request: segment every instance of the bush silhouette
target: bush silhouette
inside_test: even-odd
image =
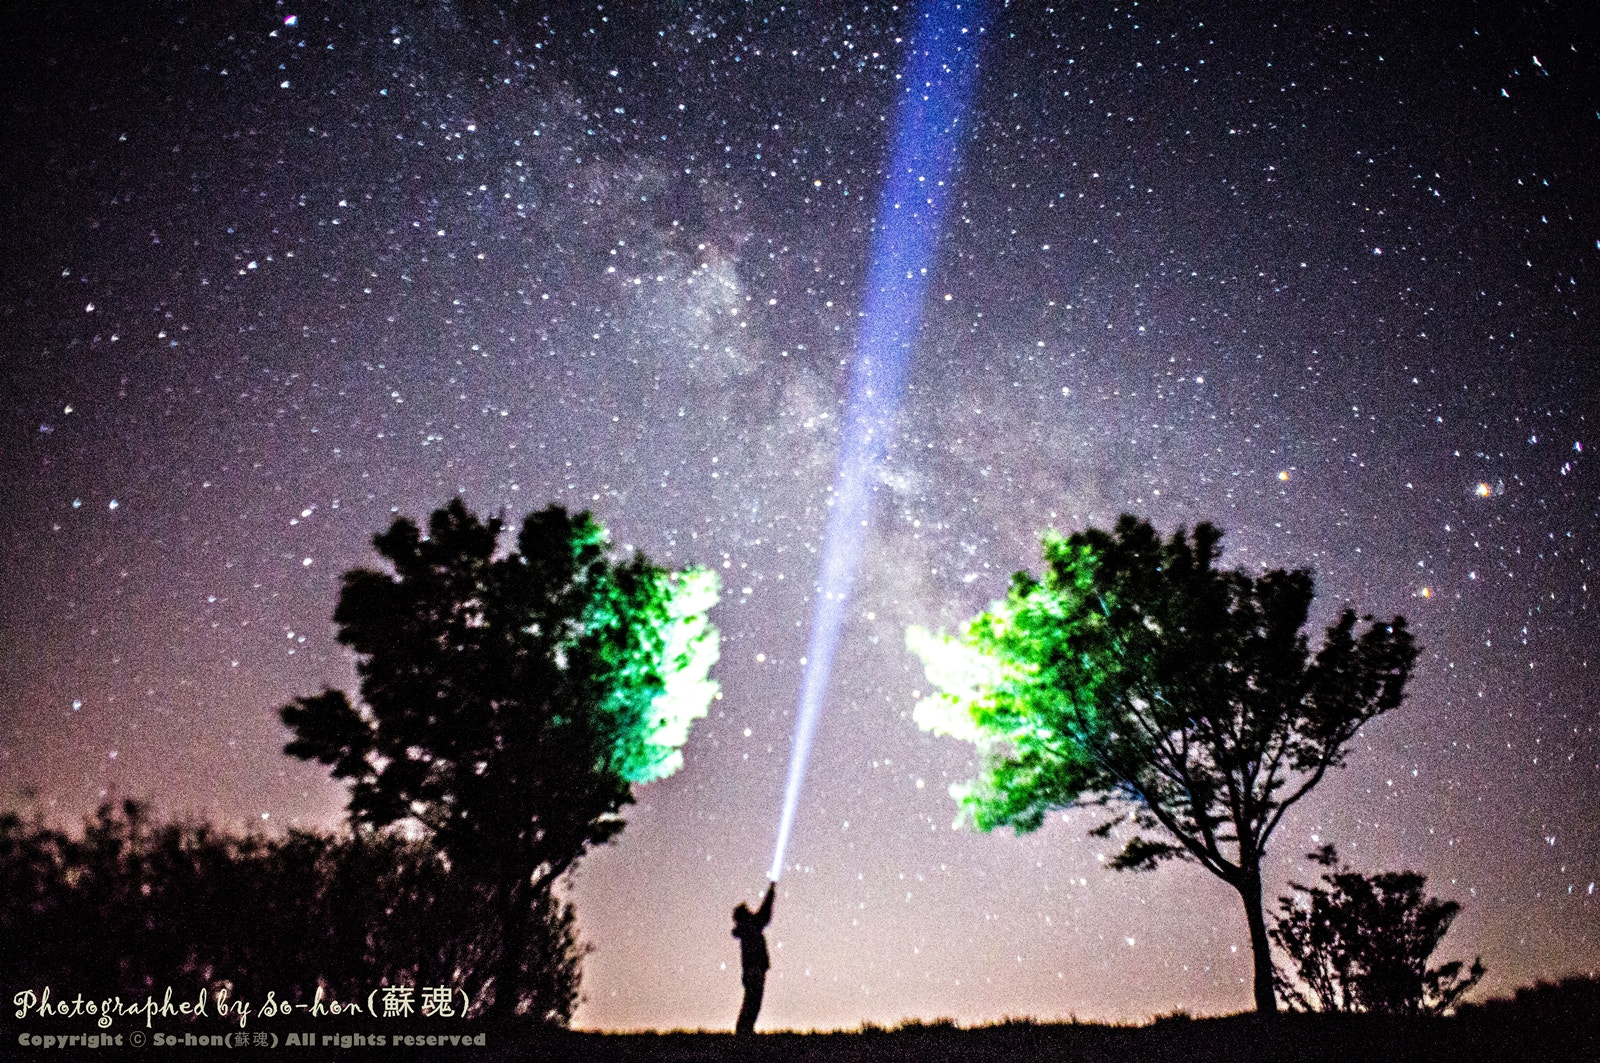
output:
[[[1323,885],[1311,887],[1294,884],[1296,893],[1280,898],[1280,917],[1270,933],[1290,962],[1277,970],[1277,990],[1286,1005],[1296,1010],[1372,1012],[1394,1014],[1439,1013],[1452,1009],[1486,972],[1480,958],[1467,967],[1457,960],[1430,969],[1427,962],[1460,911],[1459,903],[1424,896],[1426,877],[1414,872],[1390,872],[1367,876],[1336,864],[1338,855],[1331,845],[1310,855],[1313,860],[1331,869],[1322,876]]]
[[[454,872],[432,844],[391,834],[333,835],[297,830],[281,838],[227,833],[207,824],[154,823],[144,804],[102,805],[76,836],[12,812],[0,815],[0,961],[16,987],[129,998],[172,986],[176,994],[207,990],[259,1001],[270,991],[292,1003],[310,1002],[320,988],[326,999],[362,1003],[379,986],[447,987],[465,992],[473,1013],[482,1011],[485,987],[500,959],[487,891]],[[525,1010],[544,1024],[566,1025],[578,1000],[580,945],[570,905],[552,896],[535,913],[520,966]]]

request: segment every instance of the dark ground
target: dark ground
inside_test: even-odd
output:
[[[453,1032],[486,1033],[487,1047],[407,1048],[393,1045],[394,1025],[381,1030],[390,1041],[384,1047],[336,1046],[257,1048],[123,1047],[93,1051],[19,1046],[17,1029],[0,1030],[0,1060],[242,1055],[313,1061],[397,1058],[416,1060],[474,1060],[483,1063],[580,1060],[598,1063],[676,1063],[765,1060],[781,1063],[976,1063],[993,1060],[1011,1063],[1354,1063],[1358,1061],[1541,1063],[1600,1062],[1600,979],[1583,978],[1521,990],[1515,999],[1489,1001],[1449,1018],[1289,1013],[1265,1020],[1251,1014],[1199,1019],[1171,1015],[1137,1027],[1086,1023],[1046,1024],[1020,1020],[967,1030],[948,1023],[910,1024],[892,1030],[870,1027],[848,1032],[809,1034],[774,1033],[739,1039],[724,1033],[619,1034],[498,1032],[470,1023],[454,1026]],[[406,1033],[441,1031],[443,1026],[416,1022]],[[340,1032],[333,1021],[324,1020],[317,1034]],[[266,1023],[255,1029],[285,1032],[283,1023]],[[29,1032],[44,1033],[47,1027],[28,1023]],[[141,1026],[118,1024],[126,1036]]]
[[[931,1026],[893,1030],[821,1034],[769,1034],[742,1043],[723,1034],[576,1035],[500,1059],[576,1059],[602,1061],[715,1061],[749,1059],[784,1061],[870,1061],[876,1063],[932,1063],[1004,1060],[1008,1063],[1114,1061],[1118,1063],[1181,1063],[1296,1061],[1495,1061],[1600,1061],[1600,1043],[1592,1013],[1584,1023],[1512,1023],[1443,1019],[1421,1020],[1366,1016],[1287,1015],[1265,1024],[1251,1015],[1198,1020],[1169,1019],[1138,1027],[1014,1023],[974,1029]]]
[[[1490,1061],[1497,1063],[1555,1063],[1600,1061],[1600,980],[1581,978],[1521,989],[1515,997],[1467,1007],[1449,1018],[1321,1014],[1282,1014],[1266,1021],[1252,1014],[1202,1019],[1165,1017],[1143,1026],[1014,1022],[972,1029],[933,1024],[822,1034],[768,1034],[741,1041],[724,1034],[695,1033],[607,1035],[569,1034],[515,1051],[489,1053],[503,1060],[686,1061],[758,1060],[893,1063],[969,1063],[980,1061],[1075,1063],[1268,1063]]]

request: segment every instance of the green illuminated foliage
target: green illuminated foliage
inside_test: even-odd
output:
[[[1364,722],[1399,705],[1416,652],[1404,620],[1372,621],[1358,634],[1355,612],[1344,609],[1313,658],[1302,632],[1314,594],[1310,572],[1274,570],[1257,575],[1216,569],[1221,533],[1206,523],[1162,541],[1148,524],[1125,515],[1110,534],[1097,529],[1043,539],[1044,575],[1016,574],[1007,598],[979,615],[954,639],[909,631],[908,646],[922,658],[935,692],[916,706],[915,719],[924,729],[973,741],[979,750],[979,778],[952,789],[965,819],[985,831],[1001,826],[1034,831],[1051,810],[1087,805],[1115,806],[1120,815],[1095,830],[1102,837],[1126,822],[1133,828],[1111,867],[1144,871],[1168,859],[1194,860],[1235,888],[1243,899],[1255,949],[1255,1000],[1261,1011],[1274,1009],[1269,945],[1261,908],[1260,858],[1284,813],[1345,759],[1346,744]]]
[[[506,958],[496,989],[495,1011],[504,1019],[516,1009],[516,957],[529,910],[588,848],[619,833],[632,786],[670,775],[681,763],[680,747],[717,690],[708,673],[718,654],[718,635],[705,616],[719,594],[710,571],[669,572],[638,556],[624,562],[610,558],[605,530],[586,513],[571,516],[557,506],[527,516],[511,552],[498,553],[502,521],[480,521],[457,500],[432,514],[427,537],[403,517],[373,541],[393,572],[358,569],[346,573],[335,617],[340,641],[356,653],[362,704],[335,690],[293,701],[280,714],[295,735],[285,752],[331,765],[335,777],[352,781],[349,816],[358,825],[410,824],[425,831],[461,871],[499,891]]]

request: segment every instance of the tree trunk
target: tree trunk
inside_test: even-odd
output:
[[[1246,860],[1241,853],[1243,866],[1236,887],[1241,896],[1246,912],[1253,956],[1254,984],[1254,996],[1257,1014],[1273,1014],[1277,1011],[1270,944],[1264,917],[1259,862],[1259,857]]]
[[[501,929],[501,950],[496,964],[494,980],[494,1002],[487,1016],[488,1020],[497,1025],[505,1025],[514,1019],[519,998],[522,959],[529,941],[529,884],[525,881],[519,881],[508,887],[500,913]]]

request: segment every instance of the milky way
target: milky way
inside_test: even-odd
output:
[[[3,136],[6,251],[0,270],[0,529],[0,754],[6,796],[69,823],[111,795],[236,826],[336,825],[344,796],[320,768],[284,758],[277,706],[354,675],[330,623],[341,571],[373,560],[371,534],[459,495],[478,512],[590,508],[625,549],[722,572],[723,696],[689,739],[681,773],[639,790],[623,836],[584,859],[571,889],[590,943],[579,1023],[602,1028],[730,1026],[740,993],[728,912],[762,889],[783,776],[909,16],[889,4],[380,5],[55,6],[9,23]],[[1578,5],[1412,5],[1387,13],[1319,5],[1120,4],[996,7],[913,361],[777,902],[764,1026],[827,1027],[912,1017],[1129,1017],[1248,1008],[1250,964],[1242,912],[1226,887],[1191,867],[1138,876],[1105,871],[1091,813],[1067,813],[1027,838],[953,831],[948,784],[971,776],[970,750],[919,732],[908,715],[926,681],[903,645],[906,625],[954,628],[1038,559],[1038,532],[1142,514],[1166,530],[1208,519],[1225,529],[1228,565],[1312,567],[1321,623],[1341,604],[1410,618],[1423,649],[1407,705],[1363,731],[1350,762],[1282,825],[1267,867],[1269,896],[1315,873],[1300,854],[1329,840],[1358,868],[1415,868],[1465,910],[1442,953],[1487,961],[1487,991],[1600,967],[1600,647],[1593,605],[1599,586],[1600,63]]]

